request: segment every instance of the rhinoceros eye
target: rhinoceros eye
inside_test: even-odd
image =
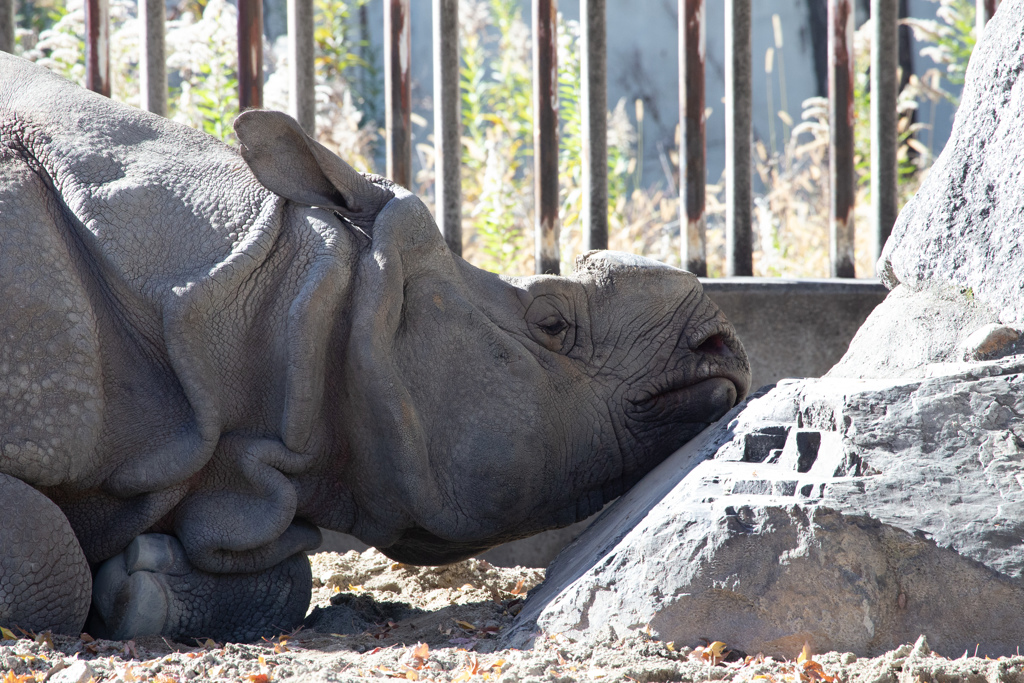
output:
[[[558,336],[567,329],[568,325],[562,318],[556,318],[547,323],[547,321],[540,324],[537,326],[546,334],[556,337]]]
[[[531,304],[526,314],[526,318],[531,334],[535,341],[551,351],[558,352],[565,352],[572,344],[571,334],[573,327],[571,320],[567,318],[566,310],[572,307],[561,299],[551,296],[538,296]]]

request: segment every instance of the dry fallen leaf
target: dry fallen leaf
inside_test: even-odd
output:
[[[425,643],[416,643],[418,644],[410,648],[409,653],[410,660],[408,666],[414,669],[421,669],[426,665],[429,655],[429,646]]]
[[[260,674],[255,674],[246,676],[246,680],[247,680],[251,683],[270,683],[270,677],[266,674],[262,673]]]
[[[0,683],[34,683],[35,679],[33,675],[29,674],[23,675],[17,675],[12,671],[8,671],[6,675],[0,680]]]
[[[17,636],[10,630],[4,627],[0,627],[0,639],[5,640],[17,640]]]
[[[453,620],[457,625],[464,630],[473,631],[477,630],[477,627],[470,623],[465,621],[459,620]]]
[[[520,578],[517,583],[515,587],[510,591],[513,595],[521,595],[525,593],[525,579]]]
[[[704,647],[699,647],[694,650],[694,654],[698,655],[700,659],[707,662],[714,667],[719,664],[731,653],[725,649],[727,645],[721,641],[715,641]]]

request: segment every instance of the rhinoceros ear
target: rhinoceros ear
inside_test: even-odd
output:
[[[258,180],[269,190],[298,203],[335,210],[357,226],[370,233],[378,212],[395,196],[390,190],[374,184],[322,145],[310,138],[293,118],[284,113],[265,110],[248,110],[239,115],[234,122],[234,130],[241,144],[241,154]]]

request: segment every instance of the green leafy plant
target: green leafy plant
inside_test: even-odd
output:
[[[907,18],[902,21],[912,28],[916,39],[927,44],[921,51],[921,56],[930,57],[939,67],[939,71],[948,82],[955,86],[963,86],[968,61],[976,44],[976,3],[972,0],[930,0],[939,4],[936,15],[939,19],[933,20],[914,18]],[[958,98],[946,91],[946,98],[958,105]]]

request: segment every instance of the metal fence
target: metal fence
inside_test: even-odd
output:
[[[752,275],[752,91],[751,0],[721,0],[725,3],[726,167],[726,275]],[[705,112],[706,0],[678,0],[679,36],[681,262],[695,274],[706,276],[705,201],[706,163]],[[854,14],[852,0],[820,0],[827,3],[830,142],[830,256],[832,277],[854,277],[854,230],[852,216],[855,192],[854,152],[853,49]],[[533,33],[536,272],[559,272],[557,50],[557,0],[532,0]],[[877,259],[896,219],[897,205],[898,0],[870,0],[873,29],[870,75],[871,107],[871,226],[873,256]],[[583,158],[583,247],[587,249],[607,248],[607,114],[605,0],[580,0]],[[433,0],[433,24],[437,223],[452,251],[461,254],[460,124],[458,0]],[[407,187],[412,180],[410,0],[384,0],[387,176]],[[314,124],[313,0],[286,0],[291,74],[289,111],[312,136]],[[168,87],[165,57],[164,0],[139,0],[139,16],[144,28],[140,61],[142,107],[166,116]],[[238,0],[238,97],[242,109],[262,105],[262,0]],[[108,0],[86,0],[86,87],[109,96]],[[0,0],[0,50],[14,51],[14,0]],[[979,39],[1000,0],[976,0]]]

